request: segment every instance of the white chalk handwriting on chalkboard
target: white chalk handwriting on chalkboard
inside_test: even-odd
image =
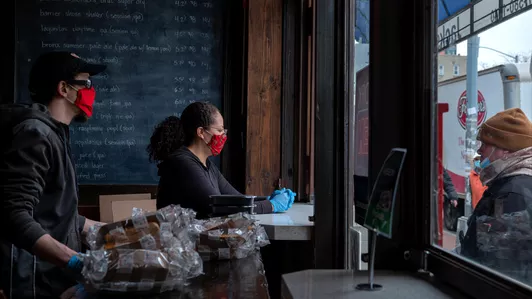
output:
[[[123,61],[123,57],[115,56],[94,56],[92,57],[84,57],[84,60],[90,63],[111,65],[109,64],[116,65],[121,65]]]
[[[108,68],[105,72],[92,77],[97,94],[93,116],[89,122],[70,126],[72,152],[80,184],[154,184],[157,179],[155,167],[150,166],[145,150],[154,126],[169,115],[181,116],[182,110],[191,103],[201,100],[211,102],[220,108],[222,87],[223,42],[222,25],[225,10],[222,6],[225,1],[201,0],[175,0],[158,2],[141,0],[18,0],[17,4],[18,10],[19,41],[28,45],[18,54],[21,77],[26,76],[34,59],[42,52],[53,50],[74,52],[90,63],[106,64]],[[21,99],[30,98],[25,88],[27,81],[21,80],[18,95]]]
[[[97,160],[99,161],[105,159],[107,156],[105,152],[89,151],[88,151],[81,153],[79,156],[80,159],[85,159],[87,158],[93,160]]]

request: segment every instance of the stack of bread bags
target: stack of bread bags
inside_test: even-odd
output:
[[[174,290],[184,286],[189,279],[201,275],[202,271],[202,259],[195,250],[195,243],[190,239],[187,229],[195,217],[195,213],[191,210],[172,205],[153,212],[147,212],[134,208],[131,218],[102,226],[93,227],[87,237],[90,249],[87,253],[82,255],[84,266],[82,273],[86,290],[90,292],[112,292],[159,293]]]

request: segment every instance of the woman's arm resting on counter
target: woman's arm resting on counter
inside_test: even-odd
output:
[[[194,160],[187,157],[180,157],[177,159],[168,161],[170,168],[168,168],[164,175],[164,185],[159,186],[165,193],[159,193],[159,200],[165,203],[165,205],[173,203],[173,199],[178,196],[184,201],[180,203],[186,207],[190,208],[201,214],[207,214],[211,212],[210,199],[210,195],[219,195],[222,193],[213,185],[217,182],[211,182],[202,166]],[[161,198],[162,195],[166,198]]]
[[[262,201],[258,201],[256,202],[255,213],[260,214],[268,214],[273,213],[273,206],[270,200],[264,200]]]
[[[218,168],[216,168],[218,180],[219,187],[221,194],[236,195],[243,195],[233,187],[225,178],[221,173]],[[266,214],[273,213],[273,206],[269,200],[264,200],[262,201],[258,201],[256,202],[255,213],[260,214]]]
[[[239,191],[234,188],[225,178],[221,173],[218,168],[214,165],[210,167],[214,167],[217,174],[218,185],[220,190],[220,193],[223,195],[227,194],[228,195],[242,195]]]

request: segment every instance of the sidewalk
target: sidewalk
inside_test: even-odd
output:
[[[451,250],[455,248],[456,247],[455,242],[456,244],[456,234],[452,232],[444,230],[443,233],[443,248],[447,250]]]

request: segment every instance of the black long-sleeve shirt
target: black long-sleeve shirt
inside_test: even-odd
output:
[[[206,218],[211,213],[210,200],[210,195],[241,195],[223,176],[217,167],[208,158],[205,166],[187,147],[182,147],[166,160],[159,164],[159,174],[160,178],[157,199],[157,208],[159,209],[171,204],[178,204],[183,207],[192,209],[197,212],[197,218]],[[256,202],[255,212],[261,214],[272,213],[273,208],[269,200]]]

